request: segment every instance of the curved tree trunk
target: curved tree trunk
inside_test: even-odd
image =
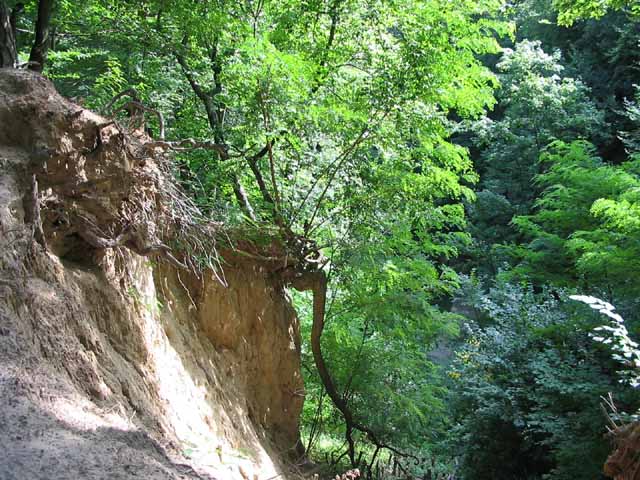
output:
[[[14,33],[11,23],[11,15],[8,6],[4,0],[0,0],[0,68],[15,68],[17,61],[17,54]]]
[[[374,443],[378,443],[373,434],[370,430],[354,421],[353,415],[343,397],[338,393],[323,356],[321,348],[321,339],[324,328],[326,302],[327,280],[325,273],[321,271],[306,272],[292,281],[292,286],[299,291],[311,290],[313,294],[313,320],[311,336],[311,346],[315,364],[326,392],[336,407],[342,414],[345,421],[347,439],[351,463],[356,467],[355,451],[352,433],[354,429],[367,433]]]
[[[298,291],[313,291],[313,319],[311,337],[311,344],[314,361],[325,390],[335,406],[341,413],[345,422],[345,434],[348,445],[348,452],[352,465],[356,468],[355,446],[352,434],[354,430],[362,432],[378,449],[386,449],[394,453],[399,457],[407,457],[419,461],[416,456],[403,452],[392,446],[380,440],[373,430],[357,421],[349,408],[346,400],[338,393],[323,356],[321,346],[321,339],[324,328],[327,286],[327,278],[325,273],[320,270],[306,271],[294,273],[294,277],[288,277],[289,283]]]

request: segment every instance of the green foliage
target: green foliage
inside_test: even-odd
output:
[[[571,299],[585,303],[598,312],[608,317],[607,324],[596,327],[590,335],[594,341],[610,346],[612,353],[612,358],[620,363],[621,368],[618,373],[622,378],[622,382],[626,383],[635,388],[640,387],[640,378],[638,375],[638,369],[640,369],[640,352],[638,343],[632,340],[621,316],[615,312],[615,307],[609,303],[594,297],[579,295],[571,295]]]
[[[559,51],[550,56],[542,50],[539,42],[524,41],[517,44],[514,49],[506,49],[497,65],[501,86],[496,113],[471,123],[470,127],[477,152],[475,163],[481,179],[481,189],[476,203],[469,206],[472,234],[476,242],[470,253],[482,261],[482,271],[495,273],[509,258],[493,245],[521,240],[519,233],[510,223],[514,215],[528,215],[540,190],[532,179],[543,170],[538,158],[548,144],[556,139],[597,138],[604,126],[603,115],[589,99],[589,89],[578,80],[564,76]]]
[[[602,115],[589,100],[587,88],[578,80],[561,76],[563,68],[560,63],[559,52],[549,56],[540,47],[538,42],[523,41],[516,45],[514,50],[506,49],[498,66],[500,73],[501,88],[499,95],[500,116],[496,120],[486,117],[472,125],[476,143],[482,152],[478,165],[483,185],[486,189],[505,198],[517,213],[528,212],[537,192],[531,186],[532,179],[539,171],[538,157],[546,145],[558,139],[592,138],[603,126]]]
[[[339,255],[334,256],[335,275],[323,344],[330,362],[332,374],[360,420],[373,427],[383,440],[413,451],[432,436],[444,419],[443,391],[438,381],[438,368],[426,356],[436,339],[456,335],[459,317],[440,310],[432,305],[437,298],[452,291],[458,283],[453,271],[434,261],[439,258],[455,255],[455,243],[463,244],[468,239],[454,228],[462,221],[462,208],[449,206],[427,209],[428,203],[422,203],[423,209],[413,213],[415,217],[412,223],[396,221],[411,211],[407,207],[416,203],[406,202],[400,197],[395,205],[397,215],[384,220],[379,230],[361,225],[355,226],[348,245],[341,246]],[[342,426],[331,419],[336,417],[325,410],[323,416],[323,435],[341,435]],[[311,326],[310,311],[302,309],[307,314],[303,316],[303,335],[307,336]],[[312,392],[318,392],[317,377],[307,376],[306,387]],[[317,408],[317,403],[305,411],[305,420],[311,425]],[[454,230],[446,234],[439,232],[444,226]],[[364,208],[362,212],[377,211]],[[314,393],[313,399],[321,398]]]
[[[629,131],[620,131],[619,136],[627,149],[627,153],[631,156],[637,156],[640,151],[640,106],[637,101],[638,95],[638,91],[636,86],[636,95],[634,100],[626,99],[624,103],[625,107],[624,113],[630,124],[630,128]]]
[[[635,327],[640,262],[640,162],[638,158],[640,110],[632,98],[638,70],[638,6],[636,0],[523,0],[506,5],[500,0],[367,1],[345,0],[232,1],[226,0],[184,1],[58,0],[52,21],[52,46],[45,72],[62,93],[98,111],[126,88],[135,88],[142,102],[164,114],[167,140],[192,139],[211,141],[225,148],[175,152],[175,173],[208,218],[222,221],[245,240],[264,247],[292,233],[309,238],[322,247],[331,283],[323,347],[335,384],[357,419],[390,445],[432,459],[442,473],[461,462],[457,474],[469,479],[542,479],[597,478],[606,452],[598,397],[612,390],[626,396],[614,373],[620,369],[604,345],[610,339],[619,360],[636,347],[619,321],[605,325],[555,300],[559,287],[574,287],[615,300]],[[314,369],[308,343],[302,347],[307,397],[302,419],[311,454],[318,458],[330,448],[342,453],[343,418],[330,402]],[[32,44],[37,2],[29,2],[18,22],[18,44],[23,60]],[[305,340],[311,327],[310,296],[295,294]],[[434,348],[459,349],[446,381],[441,374],[450,359],[435,360]],[[366,438],[356,435],[357,448],[368,462],[374,453]],[[461,281],[454,266],[482,273]],[[159,126],[155,118],[147,118],[145,128],[155,137]],[[470,151],[458,145],[470,134]]]
[[[180,152],[176,173],[204,211],[240,231],[260,229],[266,233],[283,223],[294,232],[313,237],[331,258],[333,299],[323,343],[336,383],[359,419],[390,443],[414,450],[442,416],[441,389],[430,381],[437,369],[425,357],[436,338],[456,332],[456,317],[432,305],[455,288],[457,275],[444,263],[469,242],[461,202],[474,196],[469,185],[478,180],[465,149],[450,143],[451,117],[477,118],[492,103],[496,77],[479,62],[479,55],[500,50],[495,36],[510,34],[511,26],[495,18],[502,1],[358,2],[352,0],[268,2],[127,2],[112,0],[87,2],[76,12],[64,2],[55,21],[69,35],[61,38],[50,58],[49,73],[64,94],[87,97],[89,106],[104,106],[118,91],[134,85],[146,104],[161,111],[167,122],[167,138],[209,139],[228,146],[228,159],[209,151]],[[304,418],[319,414],[329,435],[342,429],[326,398],[323,405],[307,402]],[[318,381],[311,372],[307,380],[310,399],[322,399]],[[237,196],[240,184],[257,217],[255,221]]]
[[[599,319],[575,316],[570,309],[553,299],[548,290],[535,295],[530,287],[518,287],[507,284],[499,284],[485,294],[480,294],[480,304],[468,305],[481,313],[489,323],[483,328],[472,322],[469,335],[450,373],[453,380],[450,403],[452,407],[455,432],[452,443],[460,455],[462,478],[504,480],[545,478],[549,479],[602,478],[601,470],[608,451],[608,441],[602,437],[606,421],[599,406],[600,396],[610,392],[623,393],[611,373],[611,360],[589,339],[589,333]]]
[[[587,18],[599,18],[605,15],[608,11],[618,9],[628,9],[632,14],[636,15],[640,14],[640,5],[637,0],[554,0],[554,5],[560,12],[558,19],[559,23],[563,25],[570,26],[577,20]]]
[[[514,224],[530,239],[526,248],[516,249],[523,259],[517,271],[538,281],[547,280],[566,285],[577,285],[614,298],[616,302],[629,301],[638,295],[637,282],[633,279],[638,275],[640,253],[638,241],[640,180],[637,159],[618,166],[605,165],[587,142],[575,142],[568,144],[558,142],[553,144],[540,159],[550,166],[547,172],[538,176],[536,182],[545,190],[536,203],[537,210],[533,215],[514,218]]]
[[[625,107],[624,103],[625,99],[632,97],[634,92],[633,85],[637,82],[640,57],[637,47],[640,37],[638,26],[638,17],[630,15],[629,11],[619,10],[611,11],[601,18],[584,20],[576,23],[569,27],[558,25],[558,14],[553,5],[553,0],[523,0],[514,4],[510,10],[511,16],[518,26],[517,39],[535,39],[540,41],[545,51],[562,51],[562,63],[565,67],[565,75],[580,79],[591,89],[592,97],[600,109],[604,111],[606,122],[613,126],[613,131],[603,132],[600,138],[590,138],[607,160],[620,161],[624,153],[615,132],[629,128],[627,121],[622,113]],[[575,6],[576,2],[566,2]],[[602,5],[607,2],[598,2]]]
[[[493,77],[478,61],[476,55],[498,49],[494,33],[506,33],[509,28],[491,18],[501,1],[487,0],[480,2],[409,2],[399,5],[376,2],[365,6],[353,1],[323,2],[265,2],[255,5],[232,2],[204,2],[193,7],[184,2],[88,2],[76,13],[64,2],[56,21],[71,33],[59,41],[49,69],[63,91],[70,95],[89,96],[91,105],[104,104],[122,82],[115,74],[123,72],[127,85],[142,89],[144,100],[163,111],[169,121],[169,136],[204,138],[218,135],[235,150],[255,154],[274,137],[275,177],[268,187],[281,196],[280,212],[296,226],[333,216],[336,204],[358,187],[360,177],[377,158],[372,149],[399,160],[396,165],[405,169],[439,160],[447,133],[446,114],[454,110],[464,115],[478,115],[492,100]],[[184,183],[196,190],[202,206],[227,205],[232,198],[232,175],[239,175],[258,211],[268,219],[272,207],[265,202],[245,161],[222,167],[214,156],[195,153],[185,156]],[[193,97],[185,70],[224,114],[224,121],[212,133],[201,100]],[[268,177],[267,157],[263,157],[258,167]],[[185,57],[186,69],[176,65],[176,55]],[[89,70],[94,73],[85,79],[72,72]],[[451,157],[442,168],[449,169],[456,159]],[[227,211],[227,221],[239,217]],[[457,181],[451,174],[445,181]]]

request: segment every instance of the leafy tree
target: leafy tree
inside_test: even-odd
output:
[[[581,79],[591,90],[591,96],[600,110],[604,112],[606,122],[612,126],[614,132],[590,139],[606,161],[619,162],[624,159],[624,150],[614,131],[629,129],[630,124],[622,113],[625,108],[624,101],[634,95],[633,85],[637,82],[639,57],[637,46],[640,41],[640,30],[637,18],[622,10],[612,11],[597,19],[589,19],[567,26],[558,24],[558,13],[551,0],[524,0],[515,3],[511,9],[511,16],[518,26],[517,39],[537,39],[545,51],[562,51],[562,63],[565,68],[565,75]]]
[[[455,465],[451,455],[458,455],[463,478],[597,478],[606,451],[597,396],[618,388],[611,354],[588,337],[597,320],[579,315],[556,299],[563,286],[614,298],[633,322],[638,295],[639,222],[638,107],[631,99],[637,71],[638,27],[636,1],[521,0],[504,6],[501,0],[368,1],[344,0],[233,1],[89,0],[82,2],[41,0],[28,2],[0,1],[0,62],[9,66],[33,58],[64,94],[149,135],[149,147],[174,153],[176,174],[204,212],[255,244],[276,244],[286,252],[279,275],[283,284],[314,293],[295,293],[304,335],[303,357],[308,395],[303,417],[311,454],[316,455],[332,439],[337,456],[371,471],[376,461],[395,456],[408,474],[408,457],[442,456],[430,466],[412,464],[413,474],[424,476]],[[458,335],[462,312],[470,316],[447,384],[433,354],[437,341]],[[461,280],[452,267],[460,253],[473,256],[470,265],[493,278],[468,284],[450,306]],[[451,139],[452,132],[473,135],[471,154]],[[514,19],[520,28],[516,38],[505,18]],[[480,287],[495,277],[499,280],[488,293]],[[517,267],[500,272],[503,260]],[[512,48],[500,50],[499,37]],[[465,208],[473,223],[466,225]]]
[[[498,107],[501,113],[496,121],[486,117],[473,125],[478,145],[483,151],[478,163],[482,184],[488,190],[501,195],[509,202],[516,213],[528,211],[537,192],[531,186],[532,179],[539,171],[538,156],[552,140],[561,139],[592,138],[603,128],[602,116],[589,99],[589,90],[579,81],[561,76],[563,68],[559,63],[560,57],[558,51],[551,56],[542,51],[539,42],[523,41],[513,50],[506,49],[498,66],[501,84]]]
[[[637,0],[554,0],[554,6],[559,9],[560,14],[558,19],[561,24],[570,25],[577,20],[587,18],[599,18],[603,16],[610,10],[623,9],[629,9],[632,14],[640,14],[640,5]]]
[[[627,154],[632,158],[636,158],[640,153],[640,106],[637,101],[638,95],[636,88],[636,93],[635,100],[625,100],[625,111],[624,113],[632,127],[627,131],[623,131],[619,132],[619,136],[626,148]]]
[[[351,0],[237,2],[214,0],[200,2],[147,0],[143,2],[107,1],[61,2],[52,19],[57,39],[45,71],[65,94],[85,98],[88,105],[109,110],[123,121],[130,121],[131,102],[123,99],[111,106],[120,91],[134,87],[133,99],[162,114],[167,138],[160,138],[161,125],[155,117],[146,118],[146,129],[154,134],[157,148],[178,151],[178,173],[204,210],[231,225],[251,227],[285,246],[293,260],[281,273],[285,283],[314,291],[311,326],[311,352],[325,390],[345,420],[350,460],[355,463],[355,431],[378,447],[418,443],[416,430],[391,430],[375,412],[384,412],[406,428],[412,421],[399,410],[410,397],[413,415],[428,409],[429,386],[418,378],[417,368],[430,368],[423,355],[432,338],[452,322],[430,304],[454,285],[455,274],[438,261],[453,256],[469,237],[462,233],[463,217],[462,199],[473,196],[468,185],[477,179],[465,150],[450,143],[451,117],[475,118],[492,104],[496,77],[479,62],[479,55],[500,50],[495,36],[509,33],[511,27],[495,18],[502,1],[437,0],[430,2],[359,2]],[[325,364],[320,341],[324,326],[326,272],[330,269],[337,306],[357,306],[359,314],[340,316],[323,345],[332,352]],[[341,375],[340,363],[358,343],[363,343],[361,363],[379,355],[381,370],[363,369],[364,375]],[[386,382],[398,395],[391,405],[388,396],[376,395],[374,385]],[[394,355],[403,351],[414,369],[399,370]],[[384,310],[375,308],[383,298],[390,306]]]
[[[638,194],[640,186],[639,170],[637,159],[627,162],[621,166],[606,165],[595,154],[593,147],[585,142],[574,142],[570,144],[554,143],[541,159],[550,165],[548,171],[538,176],[536,182],[546,190],[536,202],[537,210],[533,215],[517,217],[513,222],[531,239],[526,247],[519,250],[523,260],[517,271],[537,281],[551,281],[563,285],[579,285],[586,291],[592,291],[624,306],[624,310],[636,304],[632,299],[637,297],[637,284],[634,280],[639,268],[638,219]]]
[[[18,66],[18,49],[20,44],[16,41],[18,37],[18,23],[25,9],[24,2],[1,0],[0,5],[0,67],[6,67],[13,68]],[[32,30],[26,30],[29,32],[33,31],[33,38],[30,43],[30,51],[28,61],[24,64],[30,69],[40,73],[44,68],[49,48],[52,43],[50,36],[50,23],[53,9],[56,2],[52,0],[37,0],[35,7],[34,20],[35,24]],[[34,7],[30,4],[29,11]]]
[[[557,139],[593,138],[599,136],[604,126],[603,115],[590,100],[588,88],[578,80],[564,76],[559,51],[550,56],[542,50],[539,42],[522,41],[512,50],[506,48],[498,67],[501,86],[495,118],[485,117],[471,125],[478,154],[476,164],[482,180],[477,202],[469,206],[472,223],[471,232],[476,240],[477,256],[483,259],[483,268],[489,267],[494,273],[506,259],[491,245],[519,240],[518,233],[510,224],[512,217],[529,213],[540,190],[532,179],[542,171],[538,158],[548,144]]]
[[[614,369],[610,356],[589,338],[589,332],[601,321],[596,317],[579,317],[569,306],[559,303],[546,291],[534,295],[532,288],[500,283],[482,296],[480,304],[472,306],[481,313],[487,326],[481,327],[472,321],[470,335],[450,372],[453,382],[451,397],[455,435],[452,440],[460,455],[462,478],[485,479],[546,479],[604,478],[601,471],[609,449],[607,440],[603,437],[606,421],[599,404],[600,396],[612,392],[623,401],[630,401],[629,392],[623,389],[612,374]]]

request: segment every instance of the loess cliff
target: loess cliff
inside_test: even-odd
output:
[[[0,70],[0,452],[0,479],[197,478],[252,479],[295,478],[291,467],[301,455],[298,423],[304,397],[300,369],[299,323],[283,288],[269,265],[222,247],[215,271],[190,268],[177,245],[193,245],[197,236],[183,218],[185,205],[167,173],[169,160],[144,133],[135,134],[59,96],[48,81],[27,71]],[[206,242],[199,247],[202,254],[216,245]]]
[[[613,432],[614,446],[613,452],[609,456],[604,467],[604,474],[615,480],[640,480],[640,423],[635,422],[630,424],[621,426]]]

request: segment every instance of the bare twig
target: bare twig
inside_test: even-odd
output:
[[[177,152],[194,150],[199,149],[211,150],[217,152],[222,159],[230,158],[228,152],[228,146],[224,144],[220,144],[212,141],[198,141],[191,138],[175,141],[158,141],[148,142],[144,145],[146,149],[160,148]]]
[[[47,249],[45,237],[43,230],[40,208],[40,203],[37,178],[35,174],[33,174],[31,180],[31,186],[25,211],[25,221],[31,224],[32,234],[35,241]]]
[[[146,106],[142,103],[138,101],[133,100],[124,104],[120,107],[112,112],[112,115],[120,111],[130,111],[132,107],[139,110],[146,112],[154,113],[158,119],[159,127],[159,133],[158,137],[162,142],[165,138],[165,127],[164,116],[160,111]]]
[[[126,96],[132,97],[132,100],[139,102],[139,96],[136,90],[132,88],[130,88],[121,92],[114,96],[111,100],[102,110],[103,114],[108,114],[111,108],[117,101]]]

